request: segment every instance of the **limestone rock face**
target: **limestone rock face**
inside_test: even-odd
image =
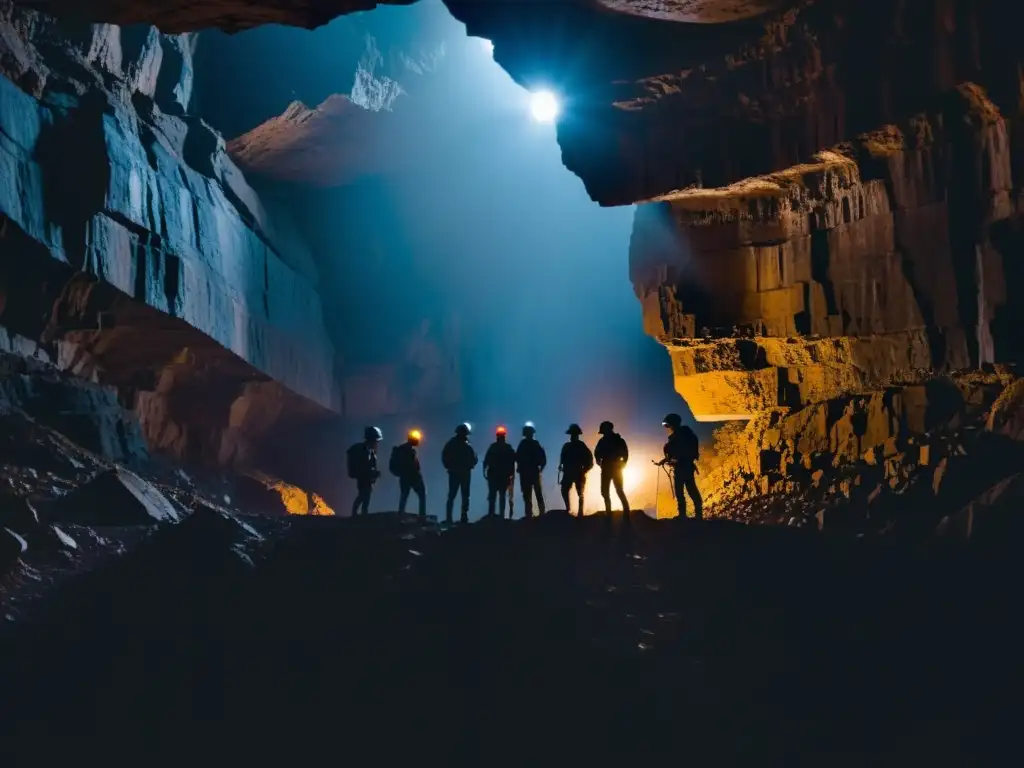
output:
[[[118,398],[135,413],[134,434],[100,428],[95,440],[117,439],[120,445],[99,446],[86,434],[79,438],[92,449],[127,460],[137,448],[138,429],[150,448],[186,461],[219,466],[238,466],[257,461],[283,419],[289,430],[341,419],[342,403],[334,347],[325,327],[314,260],[281,210],[270,215],[227,154],[224,140],[203,122],[185,113],[192,95],[192,37],[160,35],[155,29],[71,24],[3,2],[0,9],[0,313],[5,338],[41,342],[41,358],[84,379],[116,388]],[[78,399],[56,404],[41,390],[45,378],[31,381],[31,391],[12,391],[25,411],[66,421],[51,426],[77,436],[71,423],[80,413],[84,425],[108,406],[84,388]]]
[[[228,143],[227,147],[231,156],[243,170],[279,180],[321,186],[332,186],[353,181],[367,174],[384,172],[389,166],[389,154],[384,148],[388,143],[375,140],[396,117],[389,112],[374,112],[358,105],[346,96],[334,95],[312,110],[299,102],[293,102],[285,112]]]

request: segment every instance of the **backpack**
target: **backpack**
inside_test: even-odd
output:
[[[681,441],[687,452],[694,462],[699,461],[699,442],[697,436],[692,429],[685,429],[682,434]]]
[[[391,474],[397,477],[402,477],[404,469],[403,465],[402,446],[394,446],[389,461],[389,470]]]
[[[356,443],[349,448],[347,452],[347,469],[348,477],[352,479],[358,479],[360,470],[362,469],[362,465],[365,461],[365,456],[360,453],[366,450],[362,443]]]

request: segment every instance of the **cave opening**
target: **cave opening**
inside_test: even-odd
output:
[[[673,388],[669,359],[661,346],[644,333],[640,309],[630,288],[627,262],[633,207],[603,208],[590,199],[581,181],[563,166],[554,123],[562,96],[540,79],[530,91],[515,83],[493,59],[491,41],[469,37],[440,0],[345,15],[314,31],[268,25],[233,35],[205,30],[196,40],[194,112],[227,138],[229,150],[268,209],[291,221],[315,262],[328,331],[336,350],[336,373],[344,388],[346,429],[356,438],[364,423],[381,424],[387,445],[399,442],[410,427],[424,429],[428,485],[442,486],[439,446],[463,419],[477,425],[476,445],[487,446],[493,424],[535,421],[550,452],[557,452],[569,422],[581,422],[594,441],[598,422],[609,417],[643,455],[659,452],[664,412],[688,412]]]

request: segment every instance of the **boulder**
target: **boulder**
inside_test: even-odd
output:
[[[202,503],[186,519],[163,534],[160,546],[161,557],[183,558],[196,565],[217,566],[226,562],[250,567],[254,564],[249,554],[263,540],[257,530],[227,510],[215,508]]]
[[[175,523],[180,520],[179,512],[160,490],[139,476],[121,467],[100,474],[86,485],[58,501],[51,510],[53,519],[86,526],[131,526]]]

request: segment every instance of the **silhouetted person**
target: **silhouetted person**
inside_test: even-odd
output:
[[[410,491],[414,491],[418,497],[419,516],[421,520],[426,519],[426,508],[425,485],[418,456],[417,449],[422,437],[418,430],[411,430],[408,434],[406,442],[393,448],[389,464],[389,470],[399,479],[400,495],[398,511],[404,514]]]
[[[488,516],[493,516],[495,512],[496,500],[500,505],[500,516],[504,517],[507,500],[514,476],[516,464],[516,452],[507,441],[507,430],[503,425],[496,428],[495,442],[491,444],[485,454],[483,465],[483,473],[488,485]]]
[[[610,421],[605,421],[600,424],[599,431],[602,436],[599,440],[594,451],[594,458],[596,463],[601,469],[601,494],[605,503],[605,510],[610,516],[611,510],[610,487],[613,484],[622,506],[624,519],[628,521],[630,509],[623,485],[623,477],[624,469],[629,457],[627,442],[618,433],[614,432],[614,426]]]
[[[352,517],[356,516],[360,511],[364,515],[368,514],[368,509],[374,485],[381,473],[378,471],[377,448],[382,438],[382,433],[379,428],[371,426],[364,429],[364,440],[351,446],[347,452],[347,467],[349,477],[356,480],[357,486],[357,495],[352,507]]]
[[[461,490],[461,522],[467,523],[470,498],[470,489],[471,473],[478,463],[478,458],[475,450],[469,442],[470,426],[464,422],[456,428],[454,437],[445,444],[442,453],[442,462],[449,475],[449,486],[446,507],[446,523],[451,524],[455,499]]]
[[[538,510],[538,514],[543,515],[545,510],[541,476],[547,462],[546,452],[540,443],[535,439],[536,429],[532,423],[527,422],[522,429],[523,438],[516,449],[516,457],[521,489],[524,501],[524,513],[527,518],[533,517],[533,497],[536,496]]]
[[[570,425],[566,432],[570,437],[569,441],[564,444],[561,451],[559,469],[561,476],[560,484],[562,497],[567,511],[571,513],[569,498],[570,490],[575,486],[578,497],[578,515],[582,518],[584,511],[584,497],[586,474],[594,467],[594,458],[589,448],[580,438],[582,431],[576,423]]]
[[[703,517],[701,496],[695,481],[696,463],[699,457],[699,445],[697,436],[689,426],[683,426],[681,416],[675,413],[666,415],[662,425],[669,431],[669,437],[663,448],[664,458],[659,464],[672,466],[674,491],[680,519],[686,519],[686,501],[684,491],[689,494],[694,506],[695,518],[699,520]]]

